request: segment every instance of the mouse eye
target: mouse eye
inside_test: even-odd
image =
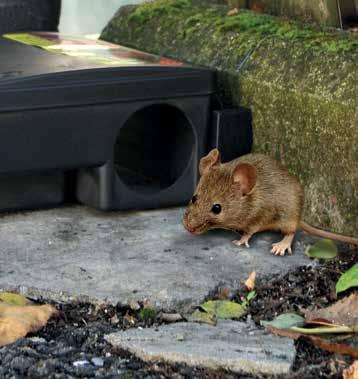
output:
[[[211,210],[214,214],[218,214],[220,213],[222,209],[220,204],[214,204]]]
[[[191,203],[194,204],[197,200],[197,195],[194,195],[191,199]]]

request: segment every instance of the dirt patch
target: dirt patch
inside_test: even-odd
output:
[[[161,364],[149,365],[122,351],[115,350],[102,338],[106,334],[132,327],[145,327],[162,324],[157,315],[152,312],[143,312],[143,304],[132,304],[132,307],[98,306],[86,303],[74,303],[70,304],[54,304],[61,312],[60,316],[50,321],[46,328],[37,334],[0,349],[0,378],[7,378],[73,378],[83,377],[108,378],[145,378],[149,379],[160,378],[234,378],[259,379],[246,375],[238,376],[226,371],[214,371],[188,367],[184,365],[171,365]],[[257,296],[250,306],[249,315],[258,326],[261,319],[269,320],[286,311],[298,311],[302,308],[324,307],[337,300],[334,289],[335,284],[341,274],[352,266],[357,260],[357,255],[345,254],[336,259],[322,265],[299,268],[282,276],[278,275],[268,279],[258,278],[256,288]],[[300,340],[296,341],[297,355],[292,371],[285,379],[292,378],[341,378],[343,369],[351,363],[351,358],[329,353],[315,347],[309,341]],[[243,287],[231,293],[230,298],[241,301],[248,291]],[[211,294],[210,299],[220,298],[225,291],[219,288],[215,293]]]

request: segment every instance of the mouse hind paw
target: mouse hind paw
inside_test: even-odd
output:
[[[289,255],[292,255],[292,243],[294,236],[294,234],[289,234],[284,236],[284,237],[281,241],[277,243],[273,243],[272,246],[271,253],[274,255],[285,256],[286,252],[287,251]]]

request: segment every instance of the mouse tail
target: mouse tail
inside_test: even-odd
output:
[[[313,235],[320,237],[337,241],[349,244],[358,246],[358,238],[354,237],[326,231],[321,229],[316,228],[310,225],[305,222],[301,221],[300,224],[301,229],[306,232]]]

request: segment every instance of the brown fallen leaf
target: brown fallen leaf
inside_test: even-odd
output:
[[[135,325],[137,321],[136,318],[130,315],[126,314],[123,318],[126,323],[133,326],[134,325]]]
[[[353,357],[354,358],[358,358],[358,349],[356,349],[344,343],[333,342],[327,339],[310,335],[310,336],[307,337],[318,347],[322,349],[327,351],[344,355],[349,355]]]
[[[343,379],[358,379],[358,360],[355,360],[351,366],[344,370],[343,371]]]
[[[244,283],[248,290],[251,291],[255,288],[256,273],[254,270],[248,277],[246,281]]]
[[[308,323],[324,325],[347,326],[354,330],[358,330],[358,293],[352,293],[350,296],[343,299],[328,307],[322,309],[311,311],[304,311],[305,315],[305,322]]]
[[[275,327],[271,325],[267,325],[266,329],[276,336],[285,337],[287,337],[295,340],[299,339],[302,335],[303,334],[290,330],[292,329],[280,329]]]
[[[21,338],[25,337],[28,333],[37,331],[44,327],[49,319],[53,316],[58,314],[58,311],[50,305],[30,306],[22,306],[0,303],[0,346],[3,346],[12,343]]]
[[[310,335],[302,334],[298,332],[294,331],[290,329],[280,329],[276,328],[271,325],[270,324],[267,328],[271,333],[277,336],[286,337],[296,340],[300,338],[304,338],[311,341],[318,347],[324,350],[340,354],[349,355],[355,358],[358,358],[358,350],[344,343],[337,342],[333,342],[327,339]]]

